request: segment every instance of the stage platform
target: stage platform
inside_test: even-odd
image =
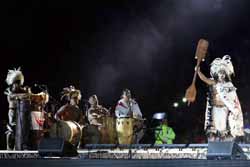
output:
[[[138,159],[187,159],[202,160],[206,160],[207,158],[208,144],[182,144],[160,145],[141,144],[125,145],[120,145],[106,144],[104,145],[101,144],[97,145],[85,145],[85,148],[77,150],[79,155],[73,158],[78,159]],[[57,159],[61,157],[42,157],[39,155],[39,151],[35,150],[36,151],[12,151],[2,150],[0,153],[0,159],[45,159],[52,158]],[[247,160],[250,160],[250,144],[238,144],[243,149],[245,157],[246,155]]]
[[[69,167],[67,166],[76,167],[97,167],[141,167],[158,167],[162,166],[175,167],[237,167],[250,167],[250,144],[239,144],[247,158],[246,160],[239,159],[233,160],[207,160],[208,144],[183,144],[161,145],[154,146],[145,144],[141,145],[86,145],[84,149],[78,150],[79,155],[76,157],[42,157],[39,155],[39,151],[8,151],[4,150],[0,151],[0,166],[15,167],[25,166],[46,167],[58,166],[63,167]]]
[[[127,160],[121,159],[117,160],[91,159],[24,159],[20,160],[0,160],[0,165],[4,167],[23,167],[21,166],[28,167],[249,167],[250,165],[250,161],[242,160],[196,160],[188,159],[160,160]]]

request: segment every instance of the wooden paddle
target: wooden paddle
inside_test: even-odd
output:
[[[209,44],[207,40],[203,39],[200,39],[198,42],[195,55],[195,59],[197,59],[196,68],[197,69],[199,68],[201,61],[204,61],[205,59],[205,58]],[[190,104],[190,103],[194,102],[196,98],[197,91],[196,90],[195,81],[196,83],[197,74],[198,70],[195,70],[193,78],[192,83],[188,88],[186,91],[185,98],[187,99],[188,103],[189,106]]]

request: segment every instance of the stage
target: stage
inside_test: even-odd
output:
[[[53,166],[75,166],[73,167],[82,166],[125,166],[129,167],[136,166],[191,166],[214,166],[212,167],[221,166],[250,166],[250,144],[238,144],[244,152],[246,159],[222,160],[207,160],[208,144],[183,144],[161,145],[154,146],[147,144],[143,144],[139,145],[86,145],[85,149],[81,149],[77,150],[79,155],[75,157],[71,157],[45,156],[43,157],[39,155],[39,151],[8,151],[4,150],[0,151],[0,164],[4,166],[12,167],[17,166],[44,166],[48,167]]]

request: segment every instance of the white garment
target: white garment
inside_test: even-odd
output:
[[[213,124],[214,122],[214,128],[220,132],[225,132],[227,129],[227,124],[228,114],[229,110],[225,107],[213,107],[212,114]]]
[[[240,136],[244,136],[243,121],[243,116],[241,106],[238,97],[236,93],[236,89],[231,82],[226,82],[228,83],[223,83],[217,84],[217,88],[216,88],[221,99],[230,112],[228,118],[228,123],[230,128],[230,132],[233,137]]]
[[[122,100],[119,100],[115,110],[115,114],[117,118],[120,118],[129,117],[129,110],[130,112],[130,109],[133,114],[133,118],[142,118],[142,114],[140,110],[139,106],[136,102],[135,100],[131,100],[130,102],[130,106],[127,102],[126,103],[124,99],[120,99]]]

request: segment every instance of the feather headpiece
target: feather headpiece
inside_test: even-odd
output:
[[[70,86],[62,89],[64,90],[61,92],[62,96],[61,95],[61,100],[65,98],[69,99],[73,98],[77,98],[79,101],[81,98],[81,91],[77,89],[76,90],[74,86]]]
[[[226,72],[227,76],[230,78],[231,75],[234,74],[234,68],[231,61],[231,57],[229,55],[225,55],[225,56],[222,57],[224,58],[216,58],[211,64],[210,71],[210,75],[213,76],[217,75],[218,73],[218,72],[222,70]]]
[[[8,85],[12,85],[14,83],[18,81],[20,81],[20,84],[23,85],[24,83],[24,77],[20,68],[20,67],[17,69],[14,68],[14,70],[8,70],[7,79],[6,77],[6,82]]]

